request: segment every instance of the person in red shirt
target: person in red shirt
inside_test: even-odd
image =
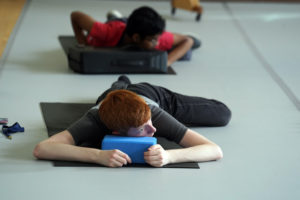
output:
[[[170,66],[172,63],[186,55],[186,53],[192,48],[200,46],[195,43],[195,39],[191,37],[180,34],[164,31],[165,27],[165,20],[152,8],[144,6],[133,11],[126,22],[122,20],[112,20],[105,23],[100,22],[88,15],[79,11],[75,11],[71,13],[71,23],[78,43],[82,45],[86,45],[98,47],[110,47],[131,45],[135,45],[141,48],[150,50],[155,49],[164,51],[168,51],[168,61],[167,66]]]

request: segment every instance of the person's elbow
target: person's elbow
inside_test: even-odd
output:
[[[77,18],[78,14],[79,16],[81,12],[79,11],[72,11],[70,17],[71,15],[71,19]]]
[[[37,158],[38,159],[40,159],[41,158],[42,144],[40,143],[36,145],[33,151],[33,156]]]
[[[38,143],[35,147],[33,151],[33,156],[37,158],[38,159],[44,159],[47,151],[46,148],[47,150],[46,145],[47,147],[47,142],[43,141],[43,142]]]
[[[85,14],[80,11],[72,11],[70,17],[72,22],[75,23],[79,23],[80,19],[82,19],[84,15]]]
[[[223,152],[221,148],[219,147],[221,146],[215,145],[215,160],[219,160],[223,158]]]
[[[219,160],[223,158],[223,152],[220,146],[214,143],[210,143],[209,146],[210,146],[209,151],[209,153],[207,154],[208,158],[207,156],[207,161],[215,161]]]

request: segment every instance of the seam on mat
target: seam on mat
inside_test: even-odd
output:
[[[300,111],[300,102],[298,98],[297,97],[288,86],[282,79],[274,70],[271,65],[263,56],[259,51],[258,49],[251,40],[250,38],[239,22],[234,16],[233,12],[232,11],[226,2],[222,2],[225,9],[229,14],[233,20],[234,23],[242,35],[250,49],[254,55],[259,61],[262,65],[263,67],[271,77],[277,84],[287,96],[297,109]]]

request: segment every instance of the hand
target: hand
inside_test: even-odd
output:
[[[144,158],[146,162],[147,163],[155,167],[161,167],[169,163],[169,155],[167,151],[163,149],[163,148],[161,145],[157,144],[152,146],[148,149],[148,151],[144,153]]]
[[[123,152],[119,150],[115,149],[116,150],[104,150],[100,151],[100,157],[101,159],[100,164],[110,167],[121,167],[124,165],[128,165],[126,164],[131,163],[131,160],[129,156]]]

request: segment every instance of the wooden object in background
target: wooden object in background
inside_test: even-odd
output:
[[[171,11],[174,16],[177,8],[186,10],[190,11],[195,12],[197,13],[196,17],[196,21],[200,21],[203,10],[202,6],[200,4],[199,0],[171,0],[172,11]]]
[[[0,0],[0,59],[2,55],[6,46],[6,44],[15,25],[21,13],[26,0]]]

